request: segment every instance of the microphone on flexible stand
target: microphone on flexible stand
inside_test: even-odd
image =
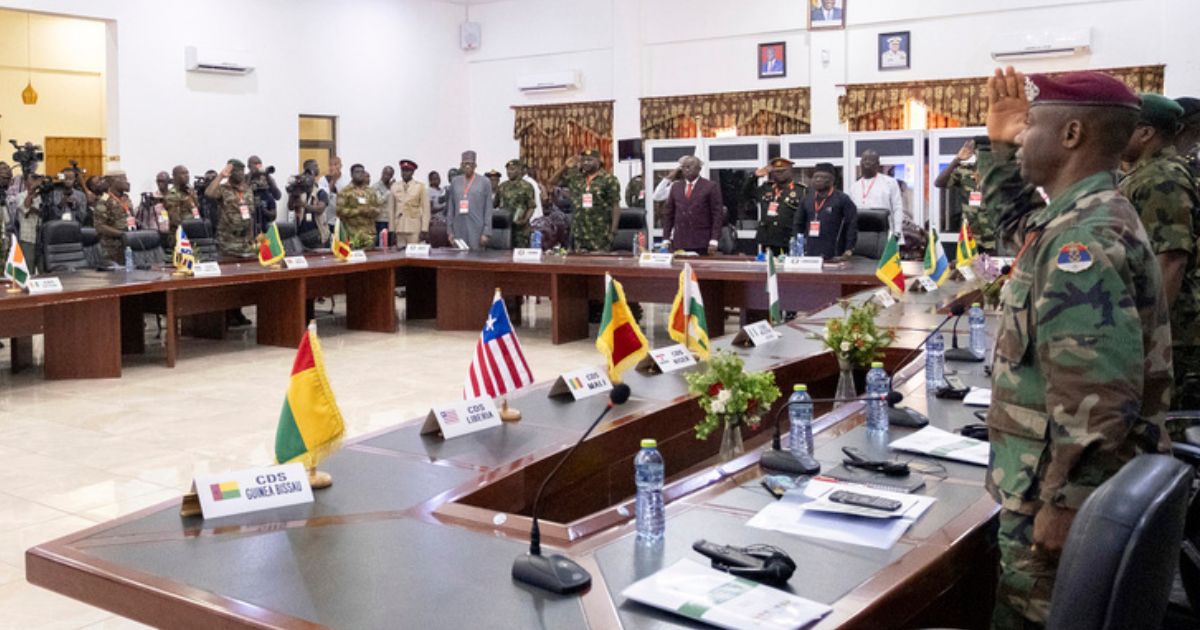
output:
[[[889,424],[909,428],[921,428],[927,425],[929,421],[926,416],[910,408],[899,408],[895,406],[899,401],[890,401],[887,409]],[[919,352],[924,349],[929,339],[936,334],[953,318],[960,319],[966,310],[962,304],[958,303],[951,306],[950,313],[914,348],[897,365],[904,365]]]
[[[512,576],[514,580],[560,594],[572,593],[588,587],[591,583],[591,574],[574,561],[560,554],[545,556],[541,555],[540,532],[538,521],[538,509],[541,497],[549,482],[613,407],[624,403],[629,399],[631,392],[627,384],[617,384],[610,393],[610,399],[608,404],[569,451],[560,460],[543,481],[535,497],[531,512],[532,518],[529,553],[515,559],[512,569]]]
[[[760,466],[770,470],[795,475],[813,475],[818,473],[821,467],[817,460],[806,453],[797,455],[789,450],[783,450],[781,443],[781,423],[782,415],[789,405],[785,404],[775,413],[775,423],[771,450],[764,452],[760,458]],[[870,395],[861,397],[816,399],[812,400],[812,404],[843,403],[882,399],[891,407],[903,400],[903,395],[893,390],[884,395]]]
[[[959,348],[957,333],[957,326],[965,309],[960,305],[956,305],[958,312],[957,318],[955,320],[952,332],[952,347],[944,351],[944,357],[946,361],[967,362],[981,362],[984,358],[976,356],[970,349]]]

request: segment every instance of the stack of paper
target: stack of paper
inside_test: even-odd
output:
[[[689,559],[683,559],[673,565],[631,585],[621,593],[626,598],[716,626],[736,630],[788,630],[802,627],[822,618],[831,611],[830,607],[758,583],[721,572]]]
[[[889,443],[891,448],[978,465],[986,466],[989,462],[990,446],[987,442],[967,437],[931,426]]]

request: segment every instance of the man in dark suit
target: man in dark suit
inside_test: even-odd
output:
[[[816,165],[811,181],[811,189],[806,195],[795,215],[795,234],[803,234],[805,238],[805,256],[820,256],[826,259],[842,256],[847,257],[851,255],[858,239],[857,218],[857,207],[849,196],[835,189],[833,185],[835,174],[833,164],[821,163]]]
[[[836,6],[837,4],[836,0],[822,0],[821,7],[813,9],[811,13],[811,22],[841,22],[842,18],[842,9]]]
[[[720,231],[724,223],[725,212],[719,187],[709,180],[699,176],[702,165],[702,161],[692,155],[680,161],[681,177],[671,187],[664,212],[663,231],[665,242],[669,249],[680,249],[701,254],[716,254]]]

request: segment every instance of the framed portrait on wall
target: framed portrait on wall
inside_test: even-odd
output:
[[[808,0],[809,17],[808,26],[809,30],[840,29],[845,28],[845,4],[848,0]]]
[[[911,68],[910,31],[883,33],[878,36],[878,69],[882,71],[887,70],[899,70]]]
[[[757,60],[758,66],[758,78],[777,78],[786,76],[786,42],[759,43]]]

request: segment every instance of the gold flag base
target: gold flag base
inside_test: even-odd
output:
[[[6,293],[11,294],[22,293],[23,289],[15,284],[10,286],[6,289]]]
[[[315,490],[327,488],[331,486],[333,482],[332,477],[329,473],[312,468],[311,467],[308,471],[310,486]]]
[[[189,491],[182,498],[179,512],[181,517],[185,517],[202,516],[202,511],[201,506],[194,482]]]
[[[516,422],[522,420],[522,415],[520,411],[514,408],[509,407],[507,399],[504,399],[499,413],[501,420],[505,422]]]
[[[189,277],[193,275],[192,271],[182,270],[177,270],[170,274],[174,277]]]

